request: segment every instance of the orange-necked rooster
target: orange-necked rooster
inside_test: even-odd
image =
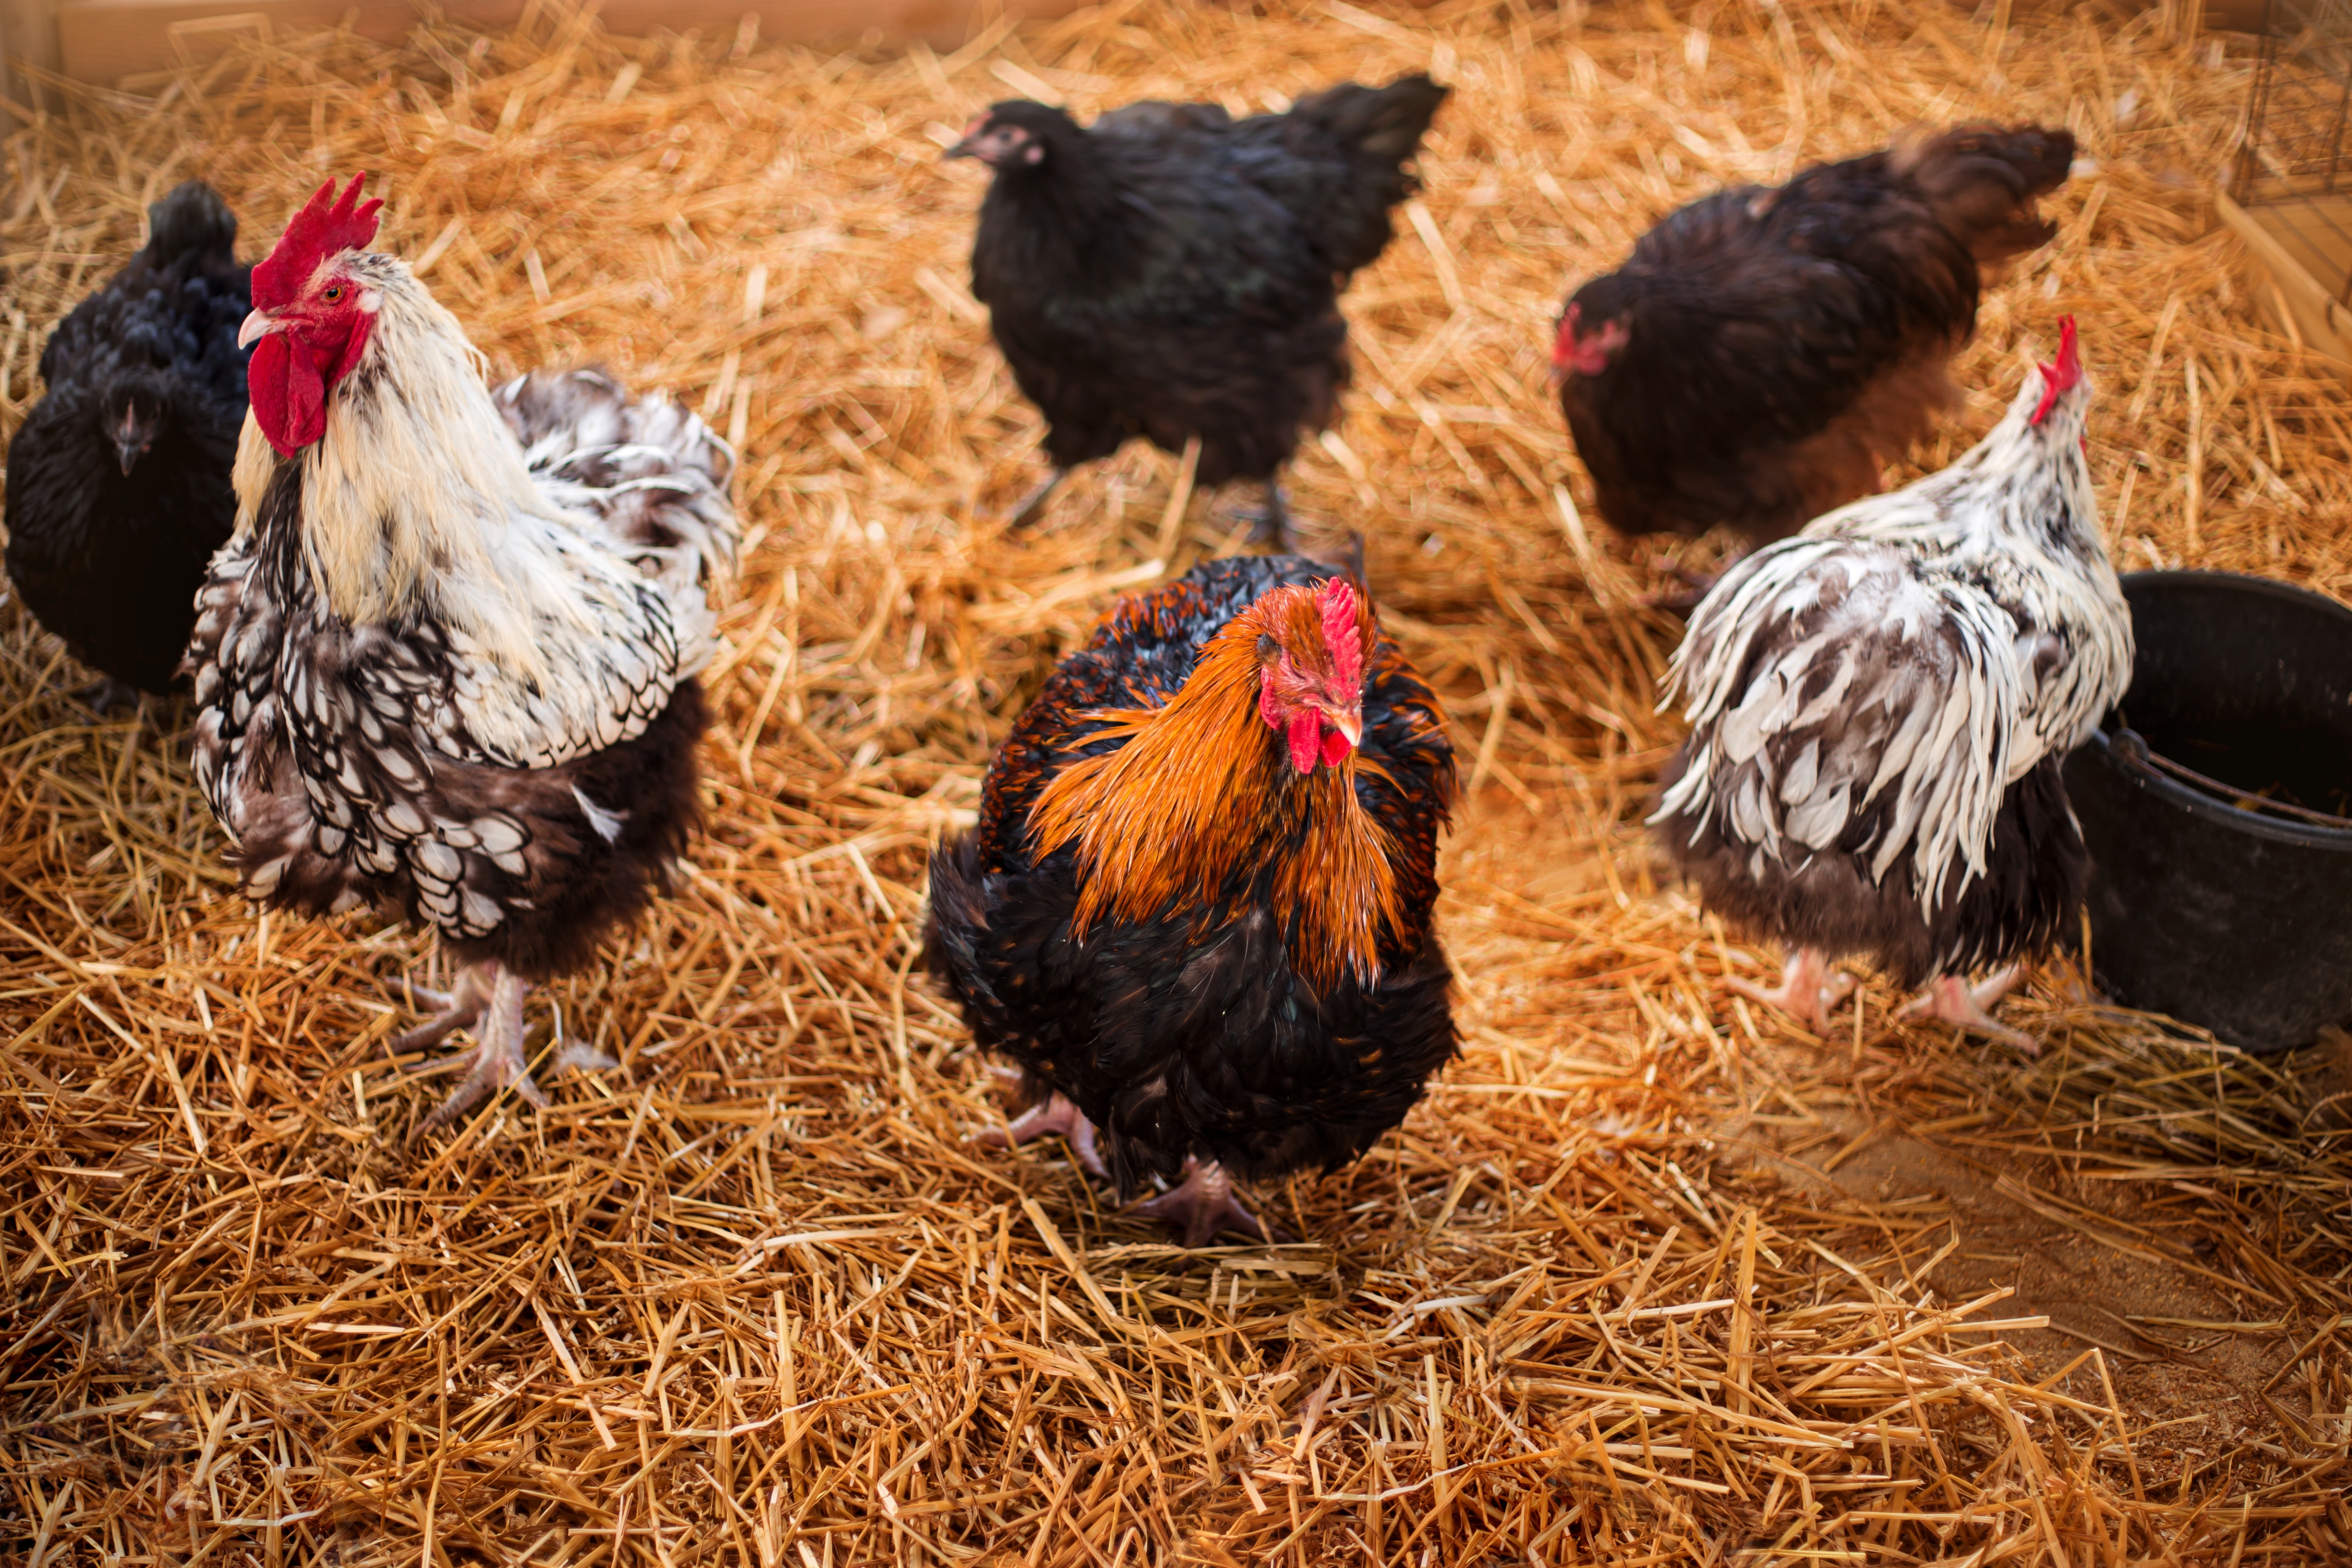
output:
[[[380,201],[358,204],[361,177],[314,195],[252,278],[250,408],[236,459],[236,533],[213,562],[188,658],[199,706],[194,760],[251,899],[314,914],[373,903],[429,926],[464,967],[437,1016],[395,1045],[412,1050],[470,1026],[477,1040],[464,1081],[432,1117],[444,1122],[501,1085],[544,1105],[523,1055],[526,988],[589,963],[602,934],[642,908],[685,846],[696,812],[695,748],[707,717],[696,675],[713,642],[704,585],[732,569],[738,524],[724,493],[732,454],[692,416],[659,400],[636,401],[594,373],[528,376],[493,394],[460,326],[399,259],[369,251]]]
[[[1090,1168],[1112,1173],[1124,1194],[1150,1177],[1178,1184],[1141,1208],[1180,1226],[1192,1247],[1227,1227],[1263,1237],[1266,1227],[1235,1199],[1234,1181],[1350,1160],[1400,1122],[1456,1046],[1447,963],[1433,926],[1436,842],[1454,791],[1454,763],[1437,700],[1379,627],[1371,604],[1349,583],[1295,556],[1220,560],[1118,605],[1024,711],[987,773],[977,826],[932,859],[929,957],[981,1042],[1020,1063],[1033,1104],[1011,1127],[1012,1140],[1062,1131]]]

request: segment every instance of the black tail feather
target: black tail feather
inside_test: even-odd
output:
[[[1318,153],[1341,164],[1336,179],[1318,172],[1318,187],[1285,192],[1286,199],[1307,221],[1307,226],[1341,276],[1370,264],[1393,237],[1389,210],[1420,188],[1418,180],[1405,168],[1451,89],[1416,73],[1375,89],[1347,82],[1300,100],[1284,119],[1296,145],[1319,143]]]

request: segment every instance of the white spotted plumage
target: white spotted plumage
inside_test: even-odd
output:
[[[238,531],[214,560],[189,657],[199,710],[194,759],[199,780],[247,864],[246,891],[267,898],[298,868],[307,881],[405,878],[423,914],[447,936],[479,939],[500,926],[533,847],[523,789],[497,778],[554,769],[640,736],[710,655],[715,635],[705,586],[733,570],[738,521],[726,494],[734,454],[694,416],[660,397],[635,399],[601,373],[530,375],[492,393],[457,321],[395,258],[349,252],[341,260],[380,296],[367,352],[330,401],[324,436],[289,458],[278,458],[249,417],[238,456]],[[589,826],[604,837],[626,803],[580,800]],[[265,516],[287,489],[281,479],[299,479],[299,519]],[[579,790],[555,785],[566,813]]]
[[[2098,530],[2095,494],[2081,442],[2090,388],[2080,379],[2059,392],[2044,418],[2032,417],[2055,374],[2031,374],[1997,427],[1955,464],[1901,490],[1852,503],[1735,565],[1702,604],[1673,663],[1666,700],[1680,693],[1693,731],[1685,767],[1653,818],[1691,837],[1706,828],[1747,850],[1748,877],[1759,882],[1794,875],[1832,848],[1853,856],[1874,885],[1906,857],[1922,918],[1931,920],[1983,874],[2006,792],[2046,758],[2081,743],[2128,686],[2133,649],[2129,614]],[[1866,842],[1850,842],[1852,829],[1868,824]]]

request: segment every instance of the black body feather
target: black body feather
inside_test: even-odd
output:
[[[991,308],[992,331],[1022,389],[1047,418],[1047,452],[1058,468],[1108,456],[1139,435],[1172,452],[1200,437],[1199,482],[1271,479],[1295,449],[1300,429],[1328,425],[1349,377],[1345,324],[1336,302],[1349,273],[1376,258],[1391,236],[1389,210],[1415,187],[1404,167],[1448,90],[1417,75],[1375,89],[1348,83],[1300,100],[1290,111],[1234,121],[1214,105],[1144,102],[1110,112],[1085,130],[1060,110],[1024,100],[995,105],[991,120],[1022,128],[1044,152],[1038,161],[1001,166],[982,206],[972,258],[973,293]]]
[[[1161,706],[1172,697],[1215,632],[1272,586],[1329,575],[1309,561],[1276,557],[1215,561],[1156,593],[1128,601],[1054,674],[991,765],[977,827],[943,847],[932,862],[927,960],[959,1003],[979,1043],[1020,1063],[1034,1092],[1060,1091],[1097,1125],[1122,1190],[1148,1176],[1172,1177],[1192,1154],[1250,1179],[1348,1161],[1399,1123],[1458,1045],[1448,997],[1452,975],[1433,927],[1436,835],[1446,820],[1454,783],[1453,755],[1432,695],[1383,637],[1368,669],[1357,798],[1391,837],[1407,927],[1381,947],[1378,980],[1366,985],[1350,973],[1320,993],[1298,973],[1271,900],[1272,857],[1239,865],[1223,886],[1202,889],[1146,922],[1100,920],[1080,943],[1068,936],[1080,889],[1075,848],[1034,858],[1026,833],[1032,806],[1059,770],[1113,745],[1087,718],[1094,710]]]
[[[47,342],[39,363],[47,392],[10,442],[7,458],[5,566],[24,604],[84,662],[130,685],[158,694],[170,688],[195,617],[194,598],[209,558],[232,531],[236,504],[229,477],[247,401],[246,353],[235,342],[249,302],[249,268],[234,260],[235,217],[210,187],[192,180],[150,208],[151,239],[118,276],[67,315]]]
[[[1820,514],[1877,488],[1880,467],[1927,433],[1936,414],[1955,399],[1944,365],[1973,331],[1984,266],[2043,243],[2055,229],[2034,216],[2033,202],[2066,178],[2074,140],[2063,129],[1960,127],[1927,142],[1809,168],[1780,187],[1738,186],[1683,206],[1645,234],[1622,268],[1583,284],[1570,298],[1559,351],[1562,407],[1604,518],[1620,531],[1695,534],[1726,522],[1759,542],[1786,536]],[[1571,340],[1587,344],[1622,337],[1597,371],[1574,369]]]

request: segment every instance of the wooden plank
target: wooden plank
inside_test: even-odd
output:
[[[66,0],[56,7],[57,68],[74,79],[104,85],[218,55],[236,35],[264,32],[278,37],[350,23],[360,35],[380,41],[395,42],[418,25],[420,11],[407,0]],[[666,31],[733,32],[747,14],[759,16],[762,38],[805,42],[846,41],[878,32],[886,40],[954,43],[965,37],[977,0],[607,0],[599,16],[609,31],[627,37]],[[437,9],[458,25],[491,28],[511,25],[521,14],[525,0],[447,0]],[[1003,8],[1019,16],[1065,16],[1083,0],[1011,0]],[[39,5],[45,9],[53,0],[0,0],[0,6]]]
[[[2352,231],[2352,197],[2305,198],[2277,206],[2242,207],[2224,191],[2215,191],[2217,208],[2223,221],[2245,240],[2255,274],[2251,279],[2255,296],[2278,327],[2325,359],[2348,381],[2352,381],[2352,313],[2338,300],[2352,258],[2348,250],[2340,263],[2329,256],[2340,245],[2319,245],[2314,234],[2337,224]],[[2297,215],[2296,208],[2322,202],[2335,204],[2333,212],[2311,211]]]

